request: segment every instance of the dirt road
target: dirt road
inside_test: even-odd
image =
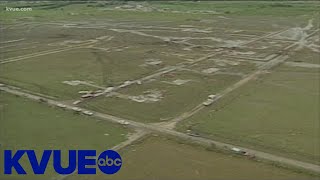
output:
[[[283,157],[263,152],[243,147],[241,147],[226,143],[204,138],[200,137],[195,137],[179,132],[159,126],[151,124],[147,124],[117,117],[107,114],[97,112],[93,112],[93,116],[102,120],[120,124],[124,121],[129,122],[128,126],[137,129],[158,133],[175,137],[184,140],[207,146],[214,144],[216,148],[225,149],[229,150],[234,147],[237,147],[244,150],[249,153],[254,155],[258,158],[280,163],[293,167],[303,169],[314,172],[320,173],[320,166],[313,164],[296,160]],[[39,101],[40,98],[45,101],[47,105],[58,106],[58,104],[62,104],[61,102],[45,98],[28,93],[22,91],[18,89],[13,89],[5,86],[5,85],[0,87],[0,90],[16,95],[28,98],[35,101]],[[72,110],[75,106],[66,105],[65,110]],[[81,109],[84,111],[91,111],[86,109]]]

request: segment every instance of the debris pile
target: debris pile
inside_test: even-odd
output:
[[[177,85],[179,86],[184,84],[190,81],[192,81],[187,79],[188,80],[178,79],[177,79],[170,82],[166,81],[162,81],[168,84]]]
[[[133,101],[138,102],[144,102],[149,103],[156,102],[163,98],[161,91],[157,90],[151,90],[143,92],[143,95],[133,96],[129,96],[128,98]]]
[[[210,68],[202,70],[202,73],[209,74],[211,74],[219,71],[219,68]]]
[[[140,65],[143,66],[155,66],[163,64],[161,63],[163,62],[159,59],[146,59],[144,64]]]

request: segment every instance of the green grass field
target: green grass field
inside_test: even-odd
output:
[[[316,179],[318,178],[294,172],[284,169],[236,156],[219,153],[212,151],[208,151],[200,147],[196,147],[184,144],[179,144],[174,141],[159,137],[151,137],[143,141],[121,151],[123,163],[121,170],[116,175],[107,175],[100,173],[95,176],[82,176],[74,175],[67,178],[67,180],[79,179],[82,180],[105,179],[128,179],[132,180],[143,179],[206,179],[209,177],[212,179],[272,179],[276,180],[281,179]]]
[[[319,143],[319,95],[319,72],[315,69],[292,68],[283,66],[276,69],[271,74],[265,75],[259,79],[241,88],[211,107],[203,109],[203,110],[183,123],[179,124],[178,129],[182,130],[191,129],[198,132],[204,136],[225,141],[236,144],[250,147],[273,153],[291,157],[302,160],[306,160],[315,163],[319,163],[320,154]]]
[[[258,68],[262,64],[281,54],[291,57],[286,61],[304,62],[307,67],[310,63],[319,64],[319,34],[307,37],[319,29],[319,2],[283,2],[252,2],[216,1],[183,2],[165,1],[131,2],[119,1],[75,2],[0,2],[0,81],[1,85],[58,101],[67,105],[80,100],[84,100],[77,106],[143,123],[151,123],[155,126],[168,125],[159,123],[172,120],[180,115],[184,115],[208,99],[208,95],[218,94]],[[262,75],[210,106],[206,107],[181,123],[176,127],[178,131],[198,133],[200,136],[316,164],[320,162],[319,105],[320,83],[319,68],[308,68],[290,67],[288,62]],[[0,92],[0,149],[34,149],[38,151],[45,149],[90,149],[105,150],[125,140],[129,130],[114,124],[110,124],[88,117]],[[147,178],[152,179],[206,179],[210,178],[221,179],[305,179],[313,178],[305,175],[235,156],[206,151],[203,148],[180,144],[166,139],[152,137],[121,152],[126,163],[120,173],[115,176],[104,176],[100,174],[98,178],[133,179]],[[174,67],[176,70],[116,90],[109,96],[101,95],[92,99],[80,97],[79,91],[89,91],[104,90],[108,87],[116,87],[125,82],[140,79]],[[6,11],[6,7],[32,7],[33,11],[23,12]],[[88,84],[70,85],[63,81],[82,81]],[[301,48],[283,49],[299,41]],[[57,176],[52,169],[48,169],[47,179]],[[220,71],[208,73],[209,68],[219,68]],[[83,179],[90,179],[94,177],[82,176]],[[137,102],[150,98],[149,102]],[[185,84],[178,85],[181,81],[186,80]],[[79,177],[71,175],[71,179]],[[27,166],[24,158],[23,164]],[[174,162],[168,164],[167,160]]]
[[[290,61],[297,62],[307,63],[320,64],[320,57],[319,53],[312,51],[309,49],[304,48],[304,49],[298,51],[297,55],[295,55],[292,59],[291,57]]]
[[[95,50],[87,49],[78,49],[45,56],[36,57],[12,63],[1,65],[0,69],[1,73],[1,81],[21,87],[30,90],[62,99],[70,99],[80,97],[77,92],[80,90],[91,90],[96,88],[81,86],[71,86],[63,83],[63,81],[79,80],[88,82],[105,87],[118,85],[127,80],[134,80],[150,73],[155,70],[154,68],[142,67],[139,65],[144,63],[144,59],[148,59],[143,53],[135,52],[119,52],[107,53],[99,52],[95,55]]]
[[[40,103],[34,102],[23,98],[10,95],[1,91],[0,96],[0,150],[2,151],[6,149],[14,150],[23,149],[32,149],[41,154],[44,149],[61,149],[65,158],[67,154],[66,151],[73,149],[93,149],[98,151],[104,151],[125,140],[128,131],[120,126],[96,120],[92,118],[59,109],[53,107],[49,107]],[[36,176],[32,175],[28,176],[23,176],[13,175],[9,177],[7,176],[3,176],[1,171],[0,175],[0,179],[9,179],[14,178],[21,179],[29,178],[36,179],[43,179],[45,176]],[[27,172],[31,173],[31,169],[30,164],[26,162],[26,158],[22,158],[20,162]],[[50,178],[58,175],[53,172],[53,167],[49,165],[46,174],[46,178]],[[3,159],[3,153],[0,153],[0,159]],[[104,134],[110,134],[107,136]]]
[[[159,91],[162,93],[162,97],[156,102],[136,102],[129,99],[124,99],[114,96],[106,98],[107,97],[100,97],[91,101],[86,102],[81,106],[97,111],[103,112],[122,117],[144,122],[157,122],[172,119],[186,111],[190,110],[207,99],[208,95],[217,93],[234,82],[239,79],[239,77],[226,75],[220,75],[206,76],[186,71],[173,72],[154,81],[140,85],[134,85],[118,92],[126,95],[135,96],[142,95],[149,91]],[[176,80],[186,80],[190,81],[182,85],[168,84]]]

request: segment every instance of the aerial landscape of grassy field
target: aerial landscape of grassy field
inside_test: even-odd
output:
[[[200,113],[192,117],[190,121],[185,121],[181,128],[188,128],[213,137],[224,138],[236,143],[242,143],[260,146],[261,149],[269,149],[275,152],[281,152],[285,155],[297,158],[305,158],[314,163],[318,163],[320,157],[319,140],[319,115],[318,111],[319,107],[319,71],[302,68],[279,67],[273,73],[265,75],[267,77],[262,77],[244,87],[219,103],[213,109],[207,109]]]
[[[82,1],[0,1],[0,161],[3,157],[3,150],[33,149],[39,152],[45,149],[93,149],[101,151],[113,148],[121,154],[124,166],[116,175],[108,176],[97,170],[97,175],[57,174],[50,164],[44,176],[36,176],[31,173],[24,177],[16,174],[5,176],[0,169],[0,179],[16,179],[32,178],[61,180],[66,179],[255,179],[320,179],[320,126],[319,122],[320,96],[320,34],[319,1]],[[20,162],[29,171],[33,171],[25,158]],[[64,164],[68,162],[64,153]]]
[[[122,116],[134,120],[151,122],[164,121],[172,118],[190,109],[200,103],[211,93],[215,93],[240,78],[226,75],[216,75],[217,79],[210,79],[202,75],[182,71],[180,72],[176,72],[170,77],[162,77],[158,80],[144,85],[134,85],[129,88],[119,91],[120,95],[106,99],[97,99],[97,101],[91,101],[83,106],[99,111],[110,113],[122,117]],[[129,101],[131,96],[138,97],[144,94],[159,93],[159,97],[153,101],[161,101],[158,103],[152,103],[145,104],[134,101]],[[176,79],[182,79],[186,81],[184,86],[174,83]],[[130,96],[122,98],[121,94],[125,94]],[[194,98],[189,98],[191,96]]]
[[[267,165],[259,162],[249,161],[240,157],[223,154],[205,150],[204,148],[191,146],[186,144],[181,144],[177,143],[173,140],[169,140],[161,137],[149,137],[143,141],[132,145],[126,149],[123,150],[123,157],[128,160],[119,173],[111,177],[105,176],[102,174],[97,175],[98,179],[166,179],[170,178],[189,179],[201,179],[209,177],[212,179],[290,179],[312,179],[317,177],[305,175],[297,172],[293,172],[270,165]],[[75,175],[67,178],[67,180],[78,179],[84,179],[88,180],[93,178],[89,176],[79,176]]]
[[[86,116],[65,111],[59,108],[43,106],[41,103],[32,101],[1,92],[0,95],[1,107],[1,115],[0,138],[1,150],[8,149],[18,150],[19,149],[34,149],[40,152],[46,149],[59,149],[63,150],[76,149],[96,149],[100,151],[114,146],[125,140],[128,132],[129,131],[120,126],[86,117]],[[48,174],[47,178],[51,178],[57,176],[52,168],[47,168]],[[22,159],[22,164],[26,167],[26,171],[30,172],[31,168],[26,161],[26,159]],[[33,179],[37,178],[41,179],[44,177],[28,176]],[[0,179],[7,178],[0,174]],[[63,154],[65,158],[67,154]],[[15,178],[19,178],[17,174]],[[3,160],[2,154],[0,156]]]

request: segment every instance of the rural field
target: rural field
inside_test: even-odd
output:
[[[319,163],[320,153],[319,120],[319,99],[320,75],[318,69],[314,69],[284,66],[275,68],[273,72],[263,75],[252,82],[234,92],[211,108],[205,109],[187,120],[178,125],[179,129],[183,130],[191,129],[191,130],[212,138],[220,138],[238,144],[242,144],[270,151],[295,158],[308,160],[314,163]]]
[[[317,177],[310,176],[294,172],[257,162],[251,161],[235,155],[229,155],[206,150],[200,147],[196,147],[185,144],[178,143],[173,140],[169,140],[162,137],[149,137],[143,141],[133,144],[125,149],[123,149],[123,157],[128,160],[124,165],[120,172],[110,177],[99,174],[95,177],[85,176],[69,176],[66,180],[81,179],[79,180],[102,179],[130,179],[132,180],[139,179],[202,179],[210,177],[210,179],[317,179]]]
[[[46,149],[60,149],[66,151],[70,149],[96,149],[99,151],[110,148],[127,139],[128,130],[120,126],[90,118],[83,115],[77,114],[59,109],[56,107],[47,107],[38,102],[34,102],[24,98],[14,96],[0,91],[0,100],[1,104],[0,109],[1,115],[0,138],[0,150],[9,149],[15,150],[22,149],[33,149],[39,152],[39,153]],[[53,178],[58,175],[55,175],[52,167],[47,169],[48,173],[46,178]],[[30,171],[31,167],[27,164],[26,159],[22,159],[21,163],[26,167],[26,171]],[[23,178],[42,179],[45,177],[27,176]],[[0,179],[7,178],[0,173]],[[14,178],[20,177],[17,175],[12,177]],[[3,160],[2,154],[0,156]]]
[[[45,176],[3,176],[0,169],[0,178],[14,178],[89,179],[163,179],[311,179],[320,178],[320,126],[319,122],[320,96],[320,3],[315,1],[117,1],[18,1],[0,2],[0,149],[34,149],[38,151],[45,149],[95,149],[100,151],[112,148],[120,152],[124,163],[122,171],[112,177],[99,174],[94,176],[59,175],[49,168]],[[32,170],[24,160],[22,164]],[[148,137],[158,133],[160,137]],[[173,161],[165,165],[167,159]],[[27,8],[24,12],[18,9]]]

